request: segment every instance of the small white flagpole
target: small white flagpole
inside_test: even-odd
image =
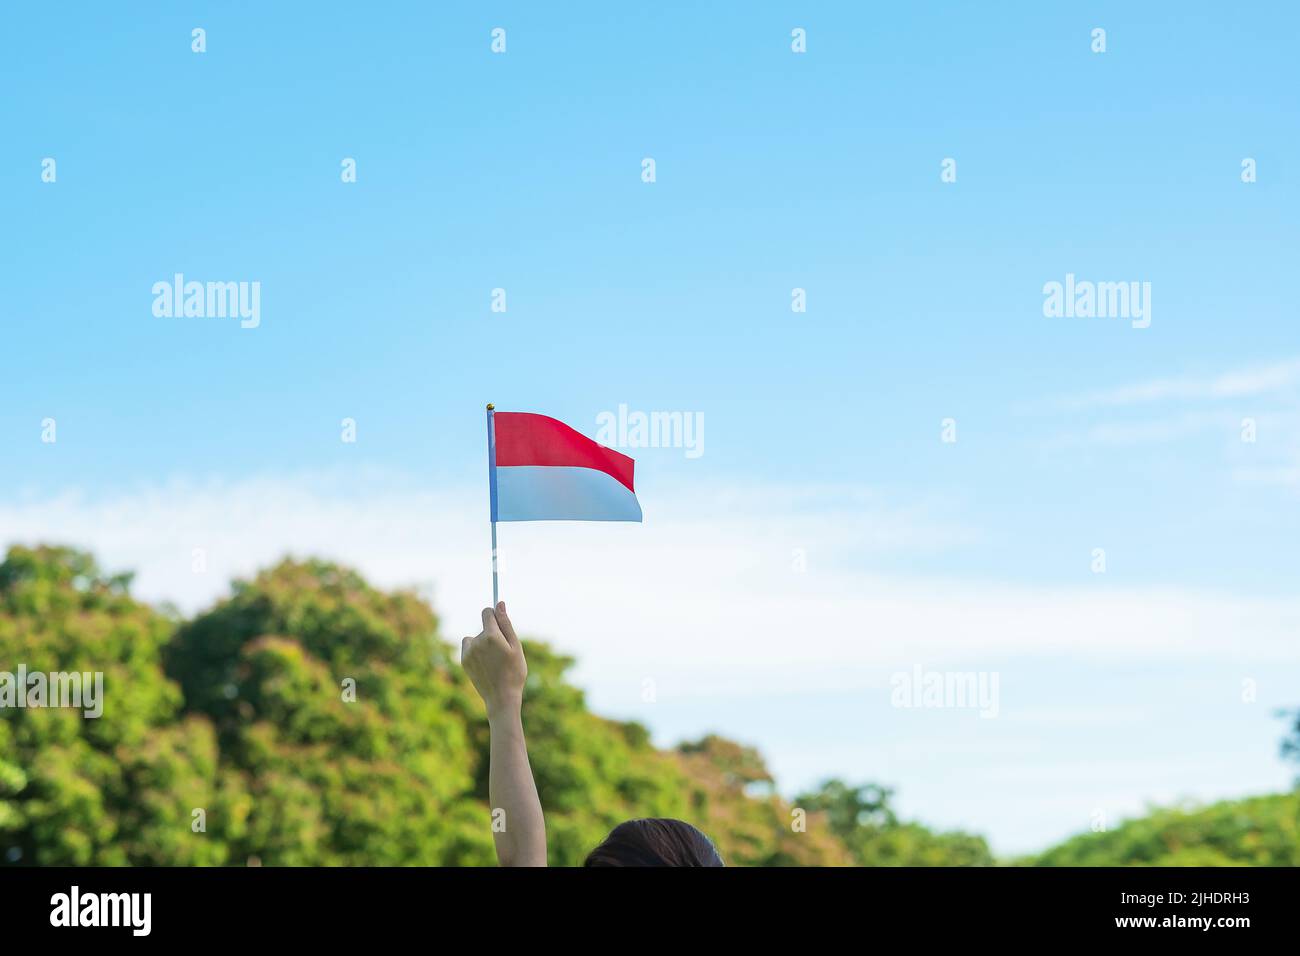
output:
[[[496,522],[491,522],[492,550],[492,569],[493,591],[493,607],[495,608],[499,603],[499,592],[497,560]]]
[[[493,609],[499,604],[499,592],[497,550],[497,523],[495,519],[496,491],[494,413],[494,404],[488,403],[486,407],[488,442],[489,470],[489,479],[491,530],[491,553],[492,571]]]

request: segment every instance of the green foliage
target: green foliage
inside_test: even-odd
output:
[[[988,866],[995,862],[983,837],[960,832],[936,833],[918,824],[899,821],[889,803],[894,793],[891,789],[872,784],[854,787],[839,780],[829,780],[818,791],[795,798],[798,804],[826,815],[830,829],[846,846],[857,866]]]
[[[607,720],[587,712],[582,692],[563,681],[572,661],[543,644],[524,642],[529,668],[524,715],[531,763],[546,816],[550,865],[581,865],[588,852],[617,824],[634,817],[673,817],[689,820],[712,836],[725,860],[735,864],[810,863],[845,863],[843,851],[823,830],[796,834],[791,828],[790,808],[775,796],[756,799],[746,792],[749,782],[771,779],[755,750],[713,736],[670,753],[655,749],[644,726]],[[486,734],[480,739],[482,775],[476,792],[486,792]]]
[[[471,796],[478,757],[467,730],[476,709],[473,693],[446,645],[436,639],[436,617],[411,593],[384,594],[370,587],[355,573],[327,563],[285,561],[248,582],[237,582],[233,596],[179,629],[167,652],[168,671],[178,679],[190,708],[214,723],[228,771],[237,774],[254,800],[246,831],[234,845],[236,856],[272,865],[405,864],[480,864],[490,862],[493,853],[486,805]]]
[[[653,748],[643,727],[606,720],[587,711],[582,692],[564,681],[564,675],[574,662],[541,643],[524,641],[529,674],[525,692],[524,718],[531,764],[546,817],[550,865],[581,865],[587,854],[617,824],[633,816],[682,816],[686,808],[681,796],[685,780],[672,759]],[[476,792],[487,793],[487,731],[478,740],[480,773]]]
[[[0,712],[0,848],[8,861],[32,864],[217,864],[227,862],[228,839],[239,834],[250,805],[236,781],[218,780],[218,746],[210,725],[182,717],[180,689],[163,675],[159,653],[172,628],[164,618],[128,597],[129,576],[104,576],[89,556],[64,548],[12,548],[0,569],[0,667],[12,671],[24,665],[28,672],[103,672],[103,714],[89,719],[78,709],[8,707]],[[193,808],[203,808],[221,824],[200,838],[190,830]]]
[[[51,864],[485,865],[494,862],[487,795],[488,731],[482,707],[428,606],[410,592],[379,592],[349,569],[318,561],[286,561],[234,586],[229,597],[190,621],[132,600],[129,575],[104,575],[87,554],[64,548],[12,549],[0,568],[0,669],[25,664],[30,671],[103,671],[105,704],[99,720],[70,709],[6,709],[0,713],[0,852],[8,862]],[[572,660],[537,642],[526,642],[529,674],[524,717],[532,764],[546,815],[551,864],[577,866],[614,825],[632,817],[665,816],[690,820],[711,836],[730,865],[988,862],[980,838],[938,834],[893,820],[884,790],[830,784],[795,807],[776,794],[771,776],[755,749],[715,736],[660,751],[640,724],[606,720],[588,711],[582,692],[566,681]],[[206,812],[206,830],[191,829],[195,808]]]
[[[823,815],[798,805],[791,806],[774,793],[772,778],[756,750],[711,734],[697,742],[681,744],[677,754],[691,782],[689,792],[690,811],[685,817],[713,837],[729,866],[850,865],[852,861],[844,846],[832,834]]]
[[[1126,821],[1112,830],[1076,836],[1026,862],[1049,866],[1219,866],[1223,865],[1300,866],[1300,792],[1220,802],[1202,808],[1188,807],[1159,809],[1142,818]]]
[[[1283,757],[1295,761],[1300,761],[1300,710],[1279,712],[1278,716],[1291,720],[1292,724],[1288,736],[1283,740],[1281,749]]]

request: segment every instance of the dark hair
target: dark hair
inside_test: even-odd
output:
[[[692,825],[676,819],[651,818],[630,820],[614,828],[604,841],[589,854],[584,865],[588,867],[723,867],[724,863],[712,841],[703,833]]]

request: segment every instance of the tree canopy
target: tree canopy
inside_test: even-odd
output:
[[[1126,821],[1110,830],[1076,836],[1028,861],[1041,865],[1064,866],[1243,866],[1300,866],[1300,792],[1219,802],[1203,807],[1190,806],[1155,809],[1146,816]]]
[[[488,732],[484,712],[431,608],[413,592],[376,590],[353,570],[319,560],[287,560],[233,585],[229,595],[189,621],[131,597],[131,575],[106,573],[85,552],[63,547],[12,547],[0,567],[0,670],[103,673],[103,715],[57,707],[0,708],[0,863],[15,864],[129,865],[491,865],[494,861],[487,793]],[[678,817],[710,834],[729,865],[989,865],[995,862],[983,838],[967,833],[942,833],[897,818],[888,787],[832,780],[790,802],[782,797],[758,751],[712,734],[665,750],[654,746],[647,727],[598,717],[566,676],[574,661],[543,643],[524,640],[529,669],[524,714],[530,757],[545,812],[551,865],[578,865],[614,825],[634,817]],[[1079,836],[1029,861],[1043,864],[1298,863],[1300,798],[1293,794],[1209,807],[1201,811],[1163,810],[1105,833]]]
[[[61,547],[12,548],[0,568],[0,662],[40,672],[103,672],[105,703],[100,718],[59,707],[5,708],[0,714],[0,857],[10,864],[488,865],[494,861],[487,794],[488,736],[481,704],[439,631],[436,614],[412,592],[376,590],[351,570],[322,561],[286,561],[232,587],[232,594],[192,620],[180,621],[130,597],[130,575],[108,575],[85,553]],[[597,717],[565,676],[573,661],[541,643],[525,642],[530,669],[526,716],[533,767],[547,816],[551,863],[576,866],[616,823],[635,816],[674,816],[698,820],[735,863],[844,862],[844,852],[826,831],[793,835],[790,808],[774,795],[752,799],[744,786],[769,775],[755,752],[714,737],[668,752],[653,747],[646,727]]]
[[[12,548],[0,569],[0,660],[5,668],[24,666],[29,672],[102,671],[104,696],[102,716],[88,719],[80,710],[51,707],[9,707],[0,712],[0,848],[5,862],[47,865],[219,864],[228,862],[230,841],[240,837],[253,805],[237,776],[221,773],[221,756],[212,723],[185,713],[180,686],[164,674],[160,655],[174,628],[164,616],[129,597],[129,576],[104,576],[89,556],[68,548]],[[201,840],[192,830],[192,809],[205,807],[216,826]]]

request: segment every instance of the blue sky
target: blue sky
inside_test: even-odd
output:
[[[100,6],[53,4],[7,12],[0,38],[0,107],[0,245],[8,297],[0,365],[0,542],[57,537],[96,547],[107,563],[139,567],[144,594],[202,604],[274,554],[311,548],[357,564],[383,582],[428,581],[449,629],[473,624],[486,504],[482,404],[548,413],[594,435],[597,414],[620,406],[702,414],[706,453],[633,449],[646,528],[509,528],[502,541],[516,574],[502,585],[547,636],[575,653],[595,707],[648,722],[662,743],[716,728],[761,746],[788,793],[830,774],[896,783],[904,811],[988,833],[999,850],[1026,850],[1086,827],[1094,804],[1136,813],[1147,800],[1204,799],[1286,786],[1273,707],[1295,705],[1300,459],[1300,351],[1295,342],[1298,99],[1293,44],[1300,13],[1280,2],[1233,12],[1208,4],[817,4],[610,5],[394,4],[329,13],[309,4],[155,4],[147,17]],[[1001,673],[1001,717],[889,708],[888,676],[912,665]],[[179,271],[191,279],[260,281],[262,325],[153,316],[151,286]],[[1042,286],[1065,277],[1152,283],[1152,321],[1044,317]],[[838,632],[826,658],[800,672],[801,624]],[[209,578],[192,580],[189,550],[219,537]],[[718,634],[738,602],[765,607],[742,634]],[[613,635],[581,615],[601,600],[623,619]],[[662,690],[652,707],[638,689],[656,673]],[[358,442],[339,442],[341,418],[357,420]],[[808,53],[790,52],[792,28],[807,29]],[[1240,702],[1241,680],[1259,680],[1257,703]],[[507,289],[508,312],[490,312],[491,289]],[[791,312],[791,288],[807,289],[808,312]],[[358,182],[339,182],[343,158],[356,158]],[[492,28],[507,30],[507,53],[489,51]],[[207,53],[190,52],[192,28],[207,30]],[[1107,52],[1091,52],[1092,28],[1107,29]],[[40,442],[44,418],[57,420],[58,442]],[[1243,158],[1257,160],[1258,182],[1241,182]],[[939,181],[944,158],[957,160],[957,182]],[[642,158],[655,158],[657,182],[641,182]],[[57,182],[41,182],[43,158],[57,160]],[[1240,440],[1245,417],[1257,420],[1257,441]],[[792,551],[807,553],[807,572],[790,572]],[[949,416],[959,440],[938,440]]]

